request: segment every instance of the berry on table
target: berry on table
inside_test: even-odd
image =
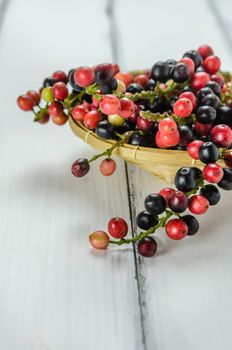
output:
[[[212,140],[217,146],[222,147],[227,147],[231,146],[232,142],[232,131],[230,127],[224,124],[220,124],[215,126],[211,129],[210,135]]]
[[[108,118],[109,122],[113,125],[118,127],[124,124],[125,120],[124,118],[117,114],[112,114],[114,115],[109,115]]]
[[[72,169],[72,174],[76,177],[82,177],[86,175],[89,171],[90,170],[90,166],[88,160],[83,158],[76,160],[72,165],[71,171]]]
[[[199,149],[199,158],[203,163],[207,164],[211,163],[215,163],[219,158],[219,151],[216,145],[212,142],[204,142]]]
[[[108,231],[111,236],[117,239],[121,239],[125,237],[127,235],[128,231],[128,226],[126,222],[123,218],[117,217],[115,217],[110,220],[108,224]]]
[[[221,196],[220,192],[216,186],[209,184],[211,185],[205,185],[200,191],[200,195],[204,196],[208,201],[210,206],[215,205],[220,201]]]
[[[213,74],[217,73],[220,68],[221,64],[220,58],[216,56],[212,55],[211,55],[207,57],[206,57],[203,64],[205,71],[209,73],[209,74]]]
[[[190,99],[185,98],[181,98],[175,102],[173,108],[173,112],[174,110],[175,115],[181,118],[183,118],[188,117],[191,113],[193,109],[193,105]]]
[[[109,244],[110,239],[108,234],[106,232],[102,231],[94,231],[89,237],[89,242],[93,248],[98,249],[106,249]]]
[[[61,103],[59,102],[55,101],[51,103],[48,107],[48,111],[49,115],[54,116],[59,116],[62,111],[63,111],[63,107]]]
[[[166,202],[162,195],[156,193],[152,193],[145,198],[144,205],[146,210],[150,213],[156,215],[163,213],[166,208]]]
[[[204,141],[199,140],[195,140],[193,141],[187,145],[187,149],[188,153],[193,159],[198,160],[199,160],[199,150],[202,145],[203,145]]]
[[[176,132],[177,130],[177,125],[175,121],[172,118],[168,117],[163,119],[159,122],[159,123],[158,127],[160,132],[166,134],[171,134]]]
[[[116,168],[116,162],[112,159],[108,158],[106,159],[105,159],[101,162],[99,167],[100,171],[102,174],[102,175],[106,176],[110,176],[115,172]]]
[[[77,85],[81,87],[86,87],[90,85],[94,82],[95,76],[94,71],[92,68],[85,66],[77,68],[74,72],[74,80]]]
[[[92,110],[92,111],[87,112],[84,117],[84,123],[85,127],[91,130],[95,129],[97,125],[102,119],[101,114],[97,111]]]
[[[205,166],[203,170],[203,178],[207,181],[211,183],[216,183],[220,182],[223,176],[223,169],[218,165],[214,163],[210,163]]]
[[[208,210],[209,206],[209,201],[202,195],[194,195],[189,198],[188,207],[188,209],[194,214],[199,215],[203,214]]]
[[[205,72],[196,72],[193,77],[191,83],[191,87],[195,90],[200,90],[202,88],[209,82],[210,78],[209,74]]]
[[[192,141],[193,137],[193,133],[189,126],[185,125],[180,125],[178,128],[179,134],[180,136],[179,145],[184,146],[186,146]]]
[[[179,95],[179,99],[183,98],[187,98],[188,99],[192,102],[193,108],[194,109],[195,109],[197,104],[197,100],[195,94],[193,92],[189,91],[185,91],[183,92]]]
[[[107,120],[101,120],[96,127],[95,131],[98,136],[105,139],[109,139],[113,137],[114,129],[113,125]]]
[[[187,236],[188,231],[188,227],[186,223],[181,219],[172,219],[168,221],[165,226],[166,233],[168,237],[174,240],[180,240]]]
[[[103,113],[107,115],[118,114],[120,110],[121,106],[120,99],[115,96],[111,94],[106,94],[108,95],[103,96],[101,101],[100,102],[100,108]]]
[[[33,109],[34,105],[34,103],[31,97],[27,95],[22,95],[17,98],[17,103],[19,108],[24,111],[29,111]]]
[[[150,120],[146,119],[139,115],[137,118],[136,123],[137,129],[142,130],[140,131],[146,132],[150,131],[153,127],[154,126],[154,122]]]
[[[82,122],[84,121],[84,118],[87,112],[88,112],[85,106],[83,105],[78,105],[74,107],[71,112],[72,116],[74,119],[74,120]]]
[[[68,89],[66,85],[62,82],[58,82],[54,84],[52,88],[52,93],[55,98],[59,100],[64,100],[68,95]]]
[[[182,216],[181,218],[185,223],[187,225],[188,229],[187,235],[190,236],[194,235],[198,232],[200,225],[199,227],[199,223],[198,221],[194,216],[190,215],[184,215],[186,216]]]
[[[156,226],[158,223],[158,219],[156,215],[152,214],[149,212],[145,210],[138,214],[136,218],[136,222],[138,227],[143,230],[147,230],[151,228],[152,227]]]
[[[135,106],[133,101],[125,97],[120,99],[120,110],[118,112],[119,115],[124,118],[127,118],[133,115],[135,111]]]
[[[145,257],[149,257],[154,256],[157,250],[157,245],[156,241],[152,237],[148,236],[142,239],[138,242],[138,251],[141,256]]]

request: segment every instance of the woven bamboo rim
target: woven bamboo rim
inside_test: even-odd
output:
[[[204,166],[203,162],[193,160],[188,154],[187,151],[149,148],[124,144],[124,145],[114,150],[113,154],[121,158],[130,163],[135,164],[153,175],[158,177],[168,183],[172,183],[176,172],[180,167],[187,166],[196,166],[202,169]],[[113,140],[105,140],[96,135],[93,131],[88,130],[84,125],[75,121],[70,115],[69,120],[69,124],[75,135],[77,136],[97,150],[104,151],[112,146],[116,142]],[[224,161],[220,159],[217,163],[222,166],[224,166]]]

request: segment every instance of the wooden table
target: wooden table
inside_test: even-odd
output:
[[[106,252],[93,251],[88,244],[88,234],[96,229],[106,229],[108,219],[114,216],[124,216],[131,224],[131,230],[135,231],[135,215],[142,208],[145,195],[159,190],[164,184],[133,166],[127,166],[118,159],[118,173],[110,178],[103,178],[99,173],[97,163],[93,166],[89,175],[77,181],[70,173],[70,166],[77,158],[94,154],[93,150],[73,135],[68,127],[44,126],[33,124],[31,114],[23,113],[17,109],[15,99],[19,94],[39,87],[43,79],[57,69],[67,69],[80,65],[91,65],[109,61],[118,62],[123,69],[150,67],[155,61],[170,58],[179,58],[186,50],[197,47],[203,43],[210,43],[222,59],[224,69],[232,68],[231,0],[220,0],[220,7],[216,0],[175,1],[91,0],[87,1],[35,0],[0,0],[0,75],[1,79],[0,160],[1,167],[0,200],[0,349],[7,350],[180,350],[231,350],[232,332],[232,279],[231,275],[232,253],[232,240],[231,193],[223,193],[223,199],[217,207],[212,207],[206,215],[200,218],[201,231],[196,237],[177,242],[167,239],[161,230],[158,235],[159,250],[156,257],[149,259],[142,258],[130,247],[110,249]]]

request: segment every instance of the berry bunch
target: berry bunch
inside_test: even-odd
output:
[[[136,216],[137,226],[143,231],[131,238],[126,238],[128,226],[123,218],[112,218],[107,226],[109,234],[103,231],[96,231],[90,235],[90,244],[95,248],[104,249],[110,244],[120,245],[137,242],[139,254],[147,257],[156,254],[157,242],[150,236],[159,228],[164,226],[168,238],[179,240],[196,234],[199,229],[199,222],[192,214],[199,215],[204,214],[210,206],[217,204],[220,199],[219,189],[232,190],[232,81],[231,74],[219,71],[221,62],[209,45],[202,45],[196,50],[188,50],[179,61],[172,59],[156,62],[150,70],[131,73],[121,72],[117,64],[104,63],[93,67],[82,66],[69,71],[67,75],[62,71],[57,71],[43,81],[43,86],[37,91],[29,91],[17,99],[18,106],[25,111],[33,111],[35,120],[42,124],[46,123],[51,119],[56,125],[64,125],[70,117],[101,138],[115,140],[111,148],[88,159],[82,158],[75,161],[72,166],[72,174],[77,177],[85,176],[89,172],[91,163],[99,158],[104,157],[100,165],[100,172],[105,176],[111,176],[116,170],[116,163],[111,157],[114,149],[126,143],[137,146],[167,149],[186,150],[193,161],[200,160],[204,165],[203,170],[195,167],[184,167],[178,170],[175,177],[175,188],[164,188],[157,194],[151,194],[146,197],[143,210]],[[226,167],[222,168],[217,162],[219,158],[224,158]],[[187,209],[191,214],[186,213]]]

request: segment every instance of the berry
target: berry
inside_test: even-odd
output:
[[[141,74],[137,75],[134,79],[134,83],[136,83],[142,86],[143,87],[147,84],[148,80],[148,76],[145,74]]]
[[[151,77],[154,81],[165,82],[170,79],[170,71],[171,67],[168,63],[160,61],[156,63],[155,63],[152,68],[151,71]]]
[[[59,116],[63,110],[63,108],[62,104],[56,101],[52,102],[48,107],[48,111],[49,115],[54,116]]]
[[[110,220],[108,224],[108,231],[111,236],[117,239],[121,239],[125,237],[127,235],[128,231],[128,226],[126,222],[123,218],[115,217]]]
[[[152,227],[156,226],[158,224],[158,220],[157,216],[154,215],[145,210],[138,214],[136,218],[136,222],[138,227],[143,230],[147,230],[151,228]]]
[[[113,125],[116,126],[120,126],[124,124],[125,121],[126,120],[117,114],[112,114],[114,115],[109,115],[108,118],[109,122]]]
[[[186,52],[185,52],[183,56],[184,57],[188,57],[192,59],[194,63],[196,68],[202,65],[203,61],[201,54],[198,51],[194,50],[190,50]]]
[[[76,121],[80,121],[83,122],[84,120],[84,118],[87,112],[86,107],[85,109],[84,105],[78,105],[74,107],[71,112],[72,116]]]
[[[106,94],[110,94],[117,89],[118,85],[117,80],[114,78],[113,77],[110,81],[106,81],[105,83],[100,85],[100,89],[101,93]]]
[[[180,137],[179,145],[180,144],[182,146],[186,146],[191,142],[193,137],[193,133],[191,129],[186,125],[180,125],[178,128],[179,133]]]
[[[174,240],[180,240],[184,238],[187,235],[188,231],[188,227],[185,222],[181,219],[172,219],[168,221],[165,226],[166,233],[168,237]]]
[[[126,118],[132,116],[135,111],[135,106],[133,101],[125,97],[120,99],[120,109],[118,113],[121,117]]]
[[[190,75],[193,75],[195,69],[195,65],[193,60],[192,59],[188,57],[185,57],[181,59],[180,58],[179,62],[184,63],[188,67]]]
[[[177,64],[177,61],[173,59],[169,59],[164,62],[171,66],[173,66]]]
[[[135,83],[130,83],[132,84],[128,85],[126,91],[133,94],[137,93],[141,93],[139,92],[143,91],[143,86],[139,85],[141,84]]]
[[[117,80],[116,78],[117,84],[116,92],[119,93],[125,93],[126,91],[126,86],[124,82],[120,80]]]
[[[178,131],[175,132],[170,134],[166,134],[160,133],[160,139],[162,144],[165,145],[165,148],[169,147],[173,147],[177,145],[178,144],[180,140],[180,136]]]
[[[201,45],[198,49],[197,51],[200,53],[203,58],[204,59],[209,56],[212,55],[214,54],[212,53],[214,53],[212,48],[208,45]]]
[[[94,82],[95,75],[93,69],[89,67],[83,66],[85,67],[80,67],[75,70],[74,73],[74,80],[77,85],[81,87],[86,87],[90,85]]]
[[[42,118],[38,120],[38,123],[43,124],[49,123],[47,122],[50,120],[50,116],[48,114],[46,115]]]
[[[204,196],[208,201],[210,206],[215,205],[219,202],[221,197],[220,192],[217,188],[216,186],[212,185],[205,185],[200,191],[200,195]]]
[[[113,159],[107,158],[108,159],[104,159],[100,164],[100,171],[102,174],[102,175],[106,176],[110,176],[115,172],[116,168],[116,163]]]
[[[107,120],[101,120],[96,127],[95,131],[98,136],[105,139],[109,139],[113,137],[114,129],[113,125]]]
[[[195,90],[200,90],[202,88],[209,82],[210,78],[208,73],[204,72],[199,72],[195,73],[192,79],[191,83],[191,87]]]
[[[24,111],[29,111],[33,109],[34,103],[31,97],[27,95],[22,95],[17,98],[17,103],[19,108]]]
[[[58,82],[54,84],[52,88],[52,92],[54,97],[59,100],[64,100],[68,95],[68,89],[66,85],[62,82]]]
[[[198,104],[202,104],[202,100],[205,96],[209,94],[213,94],[213,90],[208,86],[204,86],[206,87],[201,88],[198,93],[197,98]]]
[[[190,100],[192,102],[193,108],[194,109],[195,109],[197,104],[197,100],[195,94],[190,91],[184,91],[186,92],[182,92],[179,96],[180,100],[182,98],[186,98]]]
[[[215,81],[210,80],[207,84],[206,87],[208,87],[212,90],[214,94],[219,96],[221,91],[221,87],[220,84]],[[212,77],[211,78],[212,80]]]
[[[159,122],[159,123],[158,127],[160,132],[164,134],[171,134],[176,132],[177,130],[177,125],[175,121],[172,118],[168,117],[163,119]]]
[[[87,159],[82,158],[77,160],[73,163],[71,170],[72,170],[72,174],[76,177],[82,177],[86,175],[89,172],[90,168],[89,163]]]
[[[205,105],[200,107],[196,110],[196,116],[198,121],[203,124],[208,124],[213,122],[216,118],[216,111],[213,107]]]
[[[220,58],[216,56],[212,55],[206,57],[204,61],[203,66],[206,72],[210,73],[208,74],[213,74],[217,73],[220,68],[221,64]]]
[[[187,235],[190,236],[194,235],[198,232],[199,228],[199,223],[197,219],[191,215],[186,215],[181,217],[181,219],[184,221],[188,228],[188,232]]]
[[[214,126],[210,133],[211,138],[212,140],[217,146],[222,147],[227,147],[231,146],[232,142],[232,131],[230,127],[224,124],[222,124]]]
[[[100,107],[103,113],[107,115],[116,114],[120,111],[120,99],[115,96],[111,94],[110,94],[103,96],[101,101],[100,102]]]
[[[89,242],[93,248],[98,249],[106,249],[108,245],[110,240],[109,236],[106,232],[102,231],[94,231],[89,237]]]
[[[156,85],[156,83],[153,79],[149,79],[145,86],[144,85],[144,90],[147,90],[145,91],[149,90],[153,91]]]
[[[223,176],[223,172],[222,168],[218,165],[213,163],[210,163],[205,166],[203,170],[203,176],[205,180],[211,183],[216,183],[220,182]]]
[[[152,256],[156,253],[157,249],[157,244],[155,240],[151,237],[150,238],[149,236],[142,239],[138,242],[138,251],[141,256],[146,257],[150,257]]]
[[[61,71],[55,71],[52,76],[56,81],[65,83],[66,84],[68,80],[67,75],[66,76],[65,72]]]
[[[144,132],[148,132],[149,131],[153,128],[154,124],[154,122],[144,118],[143,117],[139,115],[136,122],[136,125],[138,129]]]
[[[199,123],[201,122],[196,122],[194,126],[195,126],[195,131],[197,134],[198,135],[202,136],[206,136],[210,134],[210,132],[214,125],[213,123],[205,124]]]
[[[160,190],[159,194],[164,198],[166,202],[166,206],[168,207],[168,200],[170,195],[176,191],[172,188],[164,188]]]
[[[127,86],[133,82],[133,75],[131,73],[123,72],[118,72],[115,76],[116,79],[121,81],[124,82],[125,85]]]
[[[224,157],[225,163],[229,168],[232,168],[232,150],[229,150],[228,152],[227,150]]]
[[[26,95],[28,96],[32,99],[33,103],[34,106],[38,105],[40,101],[40,93],[39,93],[36,91],[31,90],[27,92]]]
[[[196,140],[192,141],[192,142],[188,144],[187,149],[188,153],[193,159],[198,160],[199,160],[199,154],[198,156],[199,150],[199,149],[203,144],[204,142],[200,140]]]
[[[75,69],[74,69],[70,70],[70,71],[68,75],[68,80],[70,85],[75,92],[79,92],[83,90],[83,88],[76,84],[74,79]]]
[[[52,117],[52,122],[57,125],[61,125],[60,126],[65,124],[67,122],[68,118],[66,114],[62,111],[61,110],[60,114],[59,114],[55,116],[54,115],[50,117]]]
[[[202,104],[205,105],[210,106],[216,109],[218,108],[220,104],[220,100],[219,97],[214,94],[207,94],[202,100]]]
[[[155,136],[155,142],[158,148],[164,149],[170,147],[165,144],[164,143],[161,137],[162,133],[161,135],[160,131],[158,131]]]
[[[212,74],[210,78],[212,82],[213,81],[217,82],[219,84],[220,88],[222,88],[224,84],[224,80],[223,76],[218,73],[217,73],[213,75]]]
[[[41,93],[41,97],[44,101],[49,103],[54,101],[54,97],[53,94],[52,89],[51,87],[47,87],[43,89]]]
[[[190,76],[190,70],[186,64],[184,63],[178,63],[171,69],[170,74],[170,78],[174,80],[174,82],[178,83],[182,83],[187,80]]]
[[[164,198],[160,194],[152,193],[145,198],[144,204],[145,208],[149,213],[157,215],[163,213],[166,208],[166,202]]]
[[[193,196],[189,198],[188,207],[190,211],[194,214],[200,215],[205,213],[208,210],[209,204],[208,200],[203,196],[201,195],[193,195]]]
[[[95,76],[95,81],[99,84],[101,84],[107,81],[111,80],[114,74],[114,70],[111,64],[107,63],[102,63],[104,64],[97,65],[94,70]]]
[[[196,186],[196,177],[193,168],[187,167],[182,167],[176,173],[174,182],[176,187],[179,191],[188,192],[193,190]]]
[[[212,142],[206,142],[202,144],[202,145],[199,149],[199,158],[204,164],[214,163],[218,160],[219,156],[219,151],[216,145]]]
[[[223,177],[222,179],[217,185],[221,188],[225,190],[232,190],[232,169],[226,168],[224,168],[223,171],[224,175],[223,173]]]
[[[173,107],[173,112],[174,110],[175,115],[181,118],[188,117],[191,113],[193,109],[193,105],[191,101],[189,99],[185,98],[182,98],[175,102],[175,103]]]
[[[232,117],[231,119],[232,112],[232,108],[227,106],[220,106],[222,107],[218,107],[217,111],[217,115],[216,122],[218,124],[225,124],[231,127],[232,127]]]
[[[169,208],[173,211],[177,213],[181,213],[185,211],[187,209],[188,203],[188,198],[186,194],[184,192],[180,191],[175,191],[169,196],[168,203]]]
[[[52,87],[57,81],[58,80],[52,77],[48,77],[44,79],[43,84],[43,88],[50,87]]]
[[[135,135],[132,135],[129,139],[128,143],[135,146],[145,146],[147,145],[147,141],[144,135],[137,134],[133,134]]]
[[[85,127],[91,130],[95,129],[97,125],[101,120],[102,118],[100,113],[96,111],[92,110],[92,111],[87,112],[84,117],[84,123]]]

